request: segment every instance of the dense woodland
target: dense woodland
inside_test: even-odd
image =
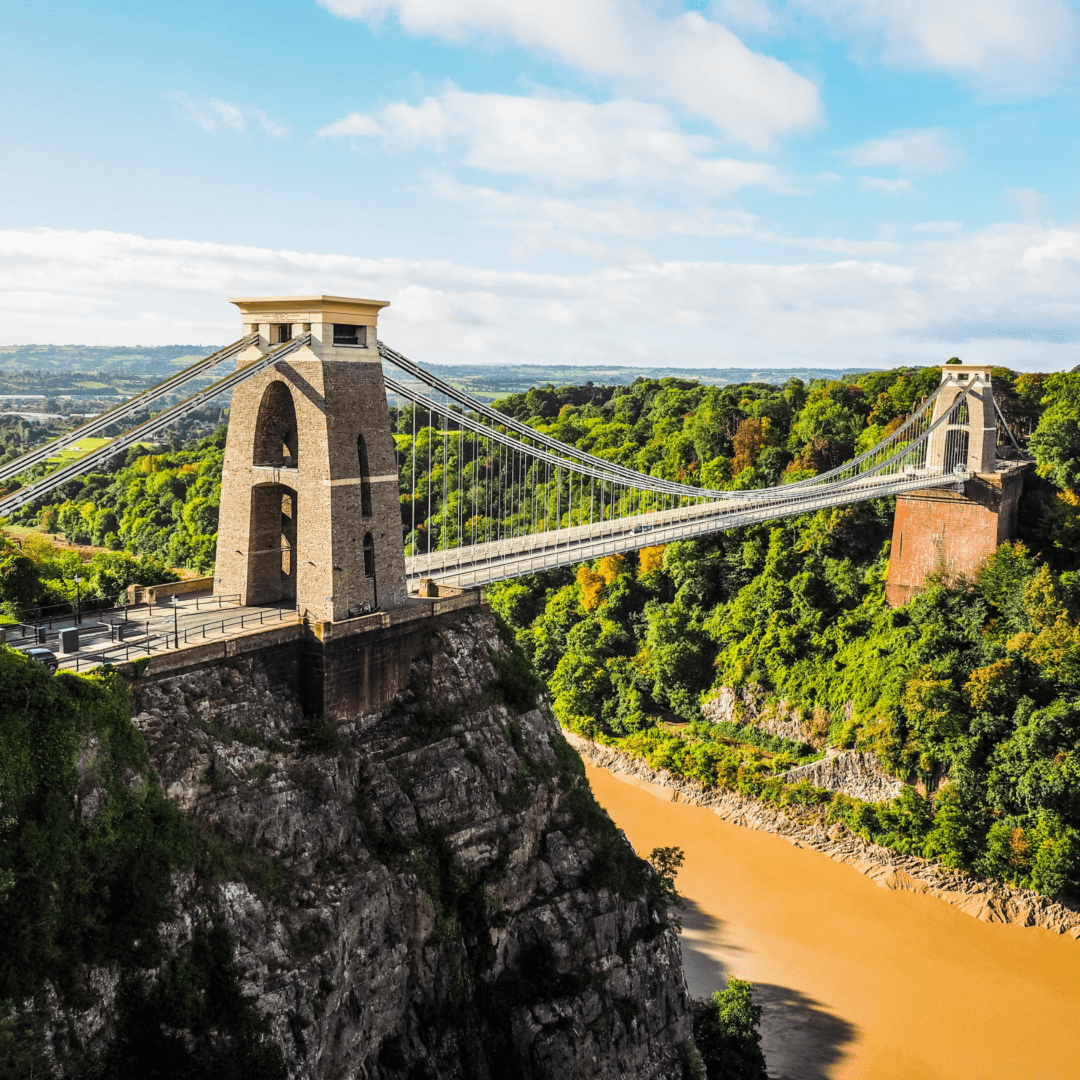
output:
[[[994,369],[994,392],[1014,431],[1029,438],[1040,471],[1023,496],[1021,541],[1001,549],[976,583],[936,584],[903,609],[887,609],[883,599],[893,505],[882,500],[667,545],[493,587],[490,598],[544,679],[561,723],[595,738],[612,739],[660,766],[772,801],[812,803],[870,839],[1037,888],[1048,895],[1080,895],[1080,402],[1080,373],[1041,376]],[[538,388],[503,399],[498,407],[565,442],[640,471],[707,487],[753,488],[798,480],[834,466],[893,431],[939,381],[937,367],[870,373],[834,381],[706,386],[670,378],[617,387]],[[172,450],[136,448],[113,474],[96,474],[68,485],[62,501],[28,511],[25,520],[75,540],[117,549],[111,584],[132,573],[165,573],[166,564],[208,571],[213,563],[224,430]],[[478,441],[403,408],[391,416],[402,469],[402,519],[407,551],[486,536],[528,524],[500,512],[495,481],[511,464]],[[875,751],[890,772],[918,783],[894,803],[874,805],[783,781],[778,775],[825,743]],[[703,721],[700,703],[719,687],[750,688],[801,717],[806,741],[788,742],[741,725]],[[9,548],[0,559],[0,598],[9,610],[62,593],[63,578],[36,556]],[[598,509],[583,489],[556,491],[554,479],[535,474],[515,476],[532,522],[579,522]]]

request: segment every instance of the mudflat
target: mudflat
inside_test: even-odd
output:
[[[752,981],[763,1009],[763,1043],[770,1075],[795,1080],[930,1080],[1073,1080],[1080,1077],[1080,942],[1042,929],[984,923],[933,897],[884,889],[853,869],[775,835],[730,825],[705,808],[670,802],[670,792],[587,765],[592,791],[642,856],[663,845],[681,846],[687,856],[676,885],[687,901],[682,942],[690,992],[701,997],[722,986],[728,974]]]

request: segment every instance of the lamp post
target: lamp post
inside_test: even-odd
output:
[[[174,593],[172,599],[174,610],[174,647],[178,649],[179,645],[178,634],[178,613],[179,595]]]
[[[77,625],[81,625],[81,596],[80,587],[81,579],[79,575],[75,575],[74,580],[76,587],[77,596],[76,617],[75,621]]]

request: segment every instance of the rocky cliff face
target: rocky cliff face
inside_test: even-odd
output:
[[[246,868],[245,878],[208,885],[193,872],[173,876],[175,919],[162,928],[169,954],[180,955],[208,933],[231,934],[240,992],[269,1021],[268,1037],[281,1048],[290,1076],[298,1078],[632,1077],[680,1077],[692,1026],[677,937],[657,907],[655,879],[592,801],[579,760],[546,712],[522,707],[521,677],[489,614],[467,614],[438,620],[409,684],[391,709],[338,726],[305,720],[296,704],[270,692],[258,665],[212,668],[134,687],[135,717],[167,797],[214,831]],[[81,1043],[90,1049],[111,1039],[109,973],[89,974],[101,1000],[75,1020]],[[83,799],[82,814],[98,812],[92,788]]]

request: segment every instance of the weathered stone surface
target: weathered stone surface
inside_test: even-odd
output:
[[[208,668],[136,687],[135,722],[147,737],[153,766],[168,797],[234,842],[280,859],[284,876],[275,894],[259,896],[243,882],[225,882],[208,891],[187,874],[173,875],[174,920],[161,929],[169,953],[184,948],[201,922],[226,926],[233,937],[242,990],[267,1017],[295,1078],[388,1080],[406,1077],[665,1078],[677,1075],[692,1025],[678,939],[643,896],[627,899],[589,880],[597,850],[592,837],[577,824],[557,774],[557,750],[570,754],[548,712],[536,709],[519,717],[482,695],[496,675],[489,656],[505,650],[489,614],[465,614],[433,620],[433,638],[413,666],[413,680],[392,709],[339,725],[340,746],[331,753],[306,753],[297,735],[305,722],[295,701],[270,689],[265,673],[252,664]],[[449,874],[483,885],[483,918],[470,924],[438,911],[429,878]],[[103,972],[90,976],[100,1000],[73,1022],[82,1045],[92,1047],[108,1038],[112,976]]]
[[[711,722],[731,722],[755,727],[769,734],[819,747],[825,746],[829,725],[829,717],[822,709],[811,712],[791,706],[786,700],[769,700],[764,689],[751,682],[737,691],[730,687],[722,687],[702,705],[702,715]]]
[[[837,754],[805,765],[796,767],[783,774],[783,779],[790,783],[806,781],[817,787],[838,792],[870,802],[886,801],[898,797],[905,786],[902,782],[884,772],[873,753],[852,751]]]
[[[1080,940],[1080,908],[1047,898],[1029,890],[1014,889],[1002,882],[947,868],[936,861],[899,853],[867,842],[838,823],[826,829],[820,815],[804,807],[791,806],[780,809],[749,797],[711,787],[650,768],[644,761],[625,752],[591,742],[568,732],[565,737],[589,763],[671,790],[673,800],[707,807],[730,823],[788,837],[795,846],[812,849],[864,873],[884,888],[925,893],[943,900],[984,921],[1016,923],[1025,926],[1039,926]]]

